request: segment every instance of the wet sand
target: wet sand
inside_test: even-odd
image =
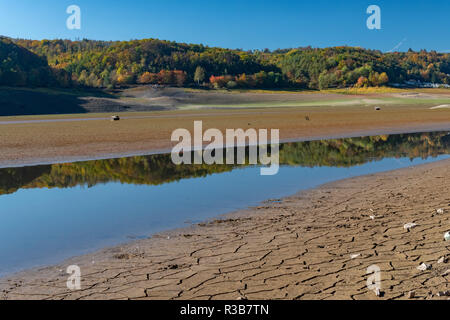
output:
[[[152,237],[69,260],[60,265],[23,272],[8,278],[0,279],[0,298],[9,299],[407,299],[410,291],[414,291],[416,299],[449,299],[437,295],[450,289],[450,246],[450,242],[444,242],[443,234],[450,229],[450,159],[435,163],[338,181],[282,199],[269,200],[256,207],[230,214],[221,218],[187,228],[159,234]],[[71,291],[66,288],[67,275],[65,271],[68,265],[80,265],[82,275],[81,290]],[[377,265],[381,271],[381,297],[366,287],[368,266]],[[421,271],[416,268],[423,262],[432,266],[430,270]],[[418,225],[408,231],[403,228],[407,222]],[[437,213],[437,208],[444,208],[444,213]]]

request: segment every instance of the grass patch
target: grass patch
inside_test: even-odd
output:
[[[412,91],[408,89],[393,88],[391,87],[369,87],[367,88],[351,88],[333,89],[329,89],[320,91],[320,92],[333,93],[342,94],[361,95],[379,93],[402,93]]]

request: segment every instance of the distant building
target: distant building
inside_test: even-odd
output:
[[[424,82],[419,81],[421,80],[417,80],[411,79],[413,80],[408,80],[403,83],[404,84],[394,83],[389,84],[394,87],[399,87],[399,88],[403,87],[403,88],[407,87],[420,88],[450,88],[449,84],[438,83]]]

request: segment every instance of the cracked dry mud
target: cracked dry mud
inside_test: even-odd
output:
[[[414,291],[416,299],[449,299],[436,295],[440,291],[450,290],[450,262],[437,263],[440,258],[450,256],[450,242],[445,242],[442,235],[450,229],[450,159],[436,163],[339,181],[277,201],[267,201],[259,206],[232,214],[223,219],[200,224],[191,228],[178,230],[69,260],[60,265],[25,272],[0,280],[0,298],[5,299],[241,299],[407,299],[410,291]],[[367,288],[367,268],[375,263],[381,270],[381,291],[385,294],[380,298]],[[68,264],[79,264],[82,273],[81,290],[71,291],[66,288],[67,275],[65,271]],[[432,264],[431,270],[423,271],[416,270],[421,263]],[[409,222],[418,224],[408,232],[402,227]],[[443,208],[445,213],[437,214],[436,208]]]

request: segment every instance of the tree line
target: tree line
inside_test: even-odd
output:
[[[302,48],[279,50],[250,51],[226,49],[151,39],[112,42],[88,40],[75,41],[65,40],[31,40],[0,38],[0,83],[19,86],[28,85],[44,86],[57,84],[64,87],[77,86],[107,88],[135,84],[156,84],[176,86],[207,86],[213,88],[294,88],[317,89],[380,86],[396,83],[401,84],[409,80],[446,84],[450,84],[450,55],[427,50],[388,53],[356,47]]]

